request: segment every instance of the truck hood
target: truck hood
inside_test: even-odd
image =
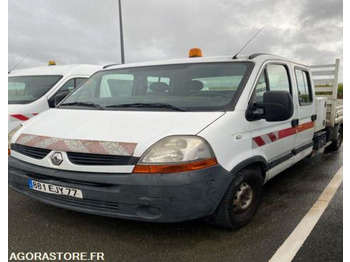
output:
[[[29,110],[28,109],[28,105],[12,104],[8,104],[8,132],[9,132],[15,128],[20,125],[20,123],[24,121],[24,119],[29,119],[33,117],[35,115]]]
[[[8,104],[8,114],[10,115],[14,113],[18,113],[18,110],[21,110],[23,107],[23,105],[15,104]]]
[[[149,147],[162,138],[173,135],[195,135],[205,128],[225,113],[223,112],[168,112],[118,111],[84,110],[62,109],[50,109],[40,114],[36,117],[26,122],[19,132],[16,133],[12,140],[12,143],[16,141],[19,136],[24,134],[29,135],[70,140],[93,141],[101,141],[136,144],[133,154],[135,156],[141,156]]]

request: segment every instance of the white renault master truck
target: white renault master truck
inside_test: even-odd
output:
[[[8,132],[18,127],[21,123],[46,110],[54,107],[55,98],[59,97],[62,99],[95,72],[103,68],[102,66],[94,65],[86,65],[82,64],[78,65],[55,65],[54,61],[50,61],[48,66],[44,66],[31,68],[14,70],[9,73],[8,78]]]
[[[88,213],[127,219],[160,222],[174,222],[202,218],[216,225],[237,229],[248,223],[260,204],[264,183],[273,177],[315,151],[326,146],[332,150],[338,150],[342,143],[342,113],[339,107],[335,108],[337,97],[316,98],[310,67],[278,56],[262,54],[248,56],[203,58],[197,57],[169,61],[129,64],[109,67],[94,74],[55,108],[47,110],[25,124],[12,136],[9,160],[9,186],[29,197],[55,206]],[[327,107],[329,111],[338,110],[335,114],[326,114]]]

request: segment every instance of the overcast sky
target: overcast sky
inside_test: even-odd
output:
[[[122,0],[126,62],[132,62],[186,57],[189,47],[201,47],[205,56],[222,55],[232,55],[240,49],[248,39],[264,25],[265,29],[261,33],[241,54],[248,54],[258,52],[264,52],[276,54],[309,64],[333,63],[336,58],[343,58],[343,11],[342,0],[204,0]],[[49,60],[54,60],[59,64],[86,63],[99,64],[120,63],[119,25],[118,20],[118,0],[9,0],[8,5],[8,50],[9,56],[8,67],[10,68],[28,54],[30,54],[18,68],[46,65]]]

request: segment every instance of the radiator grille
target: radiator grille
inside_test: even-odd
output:
[[[127,156],[106,155],[96,154],[85,153],[67,152],[67,155],[71,163],[79,165],[134,165],[138,162],[138,158]]]
[[[42,159],[52,150],[27,146],[19,144],[11,144],[11,150],[12,150],[27,156],[30,157],[37,159]]]

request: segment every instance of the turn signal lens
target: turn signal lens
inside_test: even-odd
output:
[[[217,165],[217,161],[216,158],[210,158],[212,159],[208,159],[190,163],[183,164],[165,165],[136,165],[133,171],[133,173],[176,173],[180,172],[193,171]]]
[[[197,57],[202,57],[202,52],[200,48],[191,48],[189,51],[189,56],[190,58]]]

